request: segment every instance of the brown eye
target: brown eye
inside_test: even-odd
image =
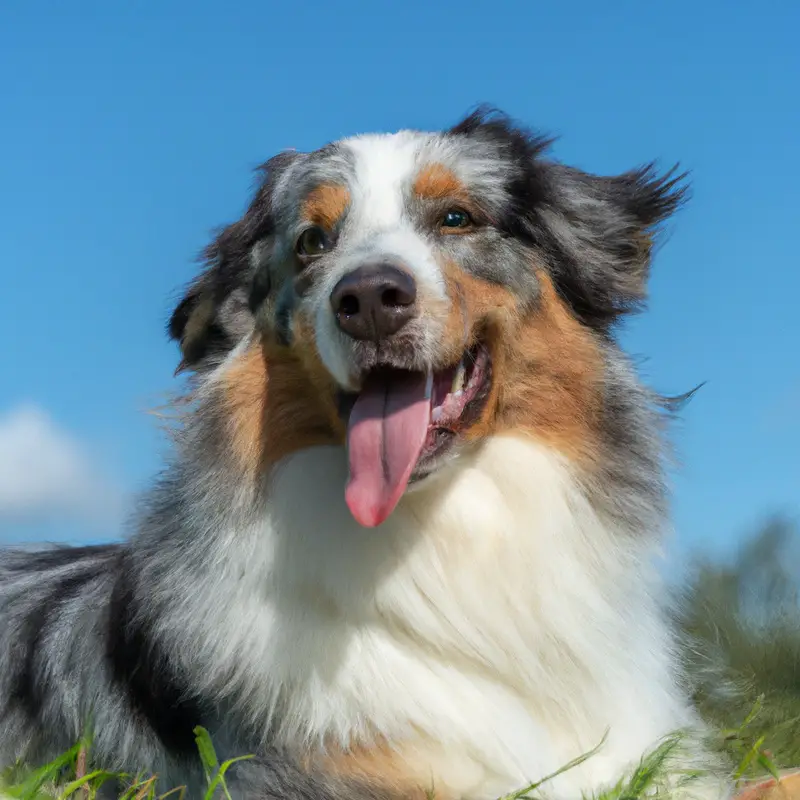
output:
[[[299,255],[311,258],[320,256],[327,252],[330,248],[330,243],[325,231],[318,227],[313,227],[304,231],[299,238],[297,244],[296,248]]]
[[[443,229],[460,229],[469,228],[472,224],[472,220],[468,213],[460,209],[451,209],[443,217],[440,224]]]

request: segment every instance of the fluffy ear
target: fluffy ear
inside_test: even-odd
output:
[[[169,336],[179,342],[182,357],[177,371],[197,368],[202,364],[211,362],[231,349],[242,336],[246,335],[252,323],[252,317],[247,300],[247,288],[252,279],[252,271],[249,254],[255,242],[251,244],[244,221],[243,219],[225,228],[205,251],[202,257],[206,265],[202,273],[191,282],[171,316],[168,327]]]
[[[599,328],[607,327],[623,313],[634,310],[644,302],[654,240],[658,228],[686,199],[685,176],[674,170],[660,176],[652,164],[617,176],[607,177],[597,176],[547,160],[543,156],[554,140],[517,126],[508,116],[483,106],[450,130],[451,135],[481,140],[517,165],[518,169],[509,181],[510,211],[506,223],[512,235],[530,240],[546,260],[562,294],[582,320]]]
[[[223,230],[202,254],[203,271],[188,287],[168,322],[168,335],[179,343],[182,356],[177,372],[187,369],[199,369],[225,355],[252,327],[254,310],[269,292],[269,272],[263,268],[256,273],[252,254],[257,244],[270,236],[274,229],[274,193],[277,180],[297,154],[283,152],[259,168],[262,177],[254,198],[243,217]]]
[[[609,325],[622,314],[638,309],[646,298],[653,247],[660,225],[677,210],[687,197],[686,176],[674,169],[660,176],[652,164],[617,176],[609,177],[594,176],[562,165],[542,164],[547,201],[539,205],[536,216],[543,230],[547,250],[552,253],[551,264],[563,293],[583,319],[602,327]]]

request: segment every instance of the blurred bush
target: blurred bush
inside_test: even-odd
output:
[[[737,728],[762,696],[760,711],[750,724],[752,736],[765,736],[764,744],[779,766],[800,766],[800,538],[797,525],[785,517],[770,520],[747,541],[735,558],[727,562],[697,559],[682,592],[680,623],[685,634],[687,671],[698,707],[715,730]]]

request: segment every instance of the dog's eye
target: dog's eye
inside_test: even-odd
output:
[[[299,238],[296,247],[298,254],[311,258],[321,256],[330,249],[330,242],[324,230],[319,227],[311,227],[303,232]]]
[[[470,227],[472,224],[471,216],[466,212],[460,209],[451,209],[445,214],[440,223],[442,228],[449,229],[461,229]]]

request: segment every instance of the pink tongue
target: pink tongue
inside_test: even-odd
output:
[[[390,372],[369,377],[350,414],[347,440],[350,474],[345,495],[346,502],[356,520],[365,527],[373,527],[382,523],[392,512],[405,490],[426,438],[431,414],[430,388],[425,374]]]

